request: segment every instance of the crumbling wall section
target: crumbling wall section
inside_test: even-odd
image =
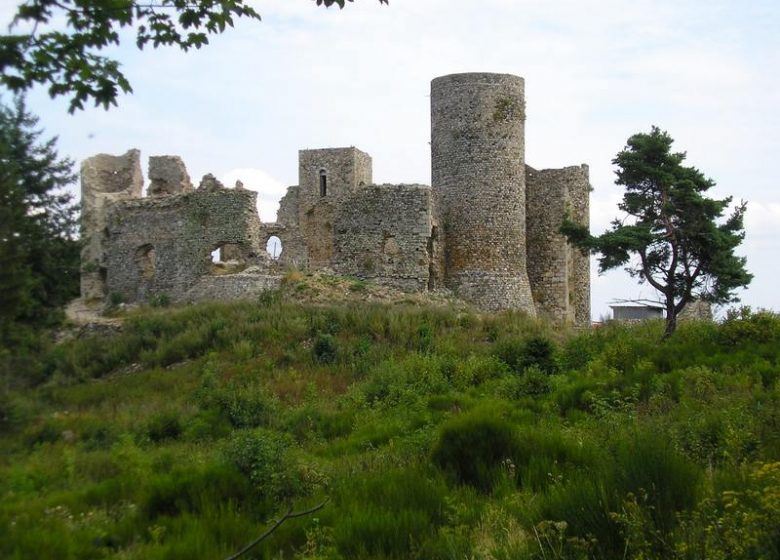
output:
[[[86,300],[103,299],[106,294],[106,263],[107,253],[105,233],[108,213],[113,204],[121,201],[141,197],[143,182],[139,150],[131,149],[122,156],[99,154],[84,160],[81,165],[81,202],[82,206],[81,227],[81,238],[83,243],[81,255],[81,297]]]
[[[333,269],[340,274],[353,276],[409,291],[424,291],[428,288],[431,262],[432,200],[430,187],[422,185],[373,185],[357,190],[344,200],[337,213],[335,221],[335,253],[333,261]]]
[[[164,196],[193,191],[193,186],[184,163],[179,156],[163,155],[165,156],[150,156],[149,161],[148,176],[150,183],[148,190],[148,196]]]
[[[260,236],[266,241],[273,235],[279,236],[282,246],[282,252],[279,258],[279,264],[288,267],[292,267],[304,270],[308,268],[308,254],[306,242],[301,232],[299,220],[300,208],[300,186],[289,186],[285,195],[281,200],[276,223],[262,224]]]
[[[211,253],[226,244],[249,265],[263,264],[266,260],[265,247],[261,247],[256,235],[259,229],[259,220],[256,209],[257,193],[248,190],[226,189],[212,185],[189,193],[133,200],[117,203],[112,208],[107,219],[106,260],[108,294],[116,293],[127,302],[145,301],[154,295],[165,294],[174,300],[183,299],[188,290],[194,286],[200,277],[218,273],[211,260]]]
[[[554,320],[578,324],[590,324],[589,258],[568,244],[564,236],[558,232],[566,215],[577,222],[588,226],[588,204],[589,187],[587,166],[577,166],[558,169],[536,170],[526,165],[526,200],[527,270],[537,311],[541,315]]]

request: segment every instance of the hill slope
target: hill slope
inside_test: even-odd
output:
[[[262,303],[215,304],[132,312],[120,334],[72,340],[16,363],[1,392],[0,555],[4,558],[224,558],[254,538],[292,502],[298,510],[329,500],[319,513],[289,521],[244,558],[777,558],[780,473],[780,317],[744,311],[721,324],[687,324],[666,344],[658,344],[663,325],[611,326],[588,333],[556,332],[549,325],[512,314],[485,317],[460,309],[399,304],[290,305],[271,298]],[[25,376],[37,386],[22,388]]]

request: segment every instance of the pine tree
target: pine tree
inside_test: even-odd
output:
[[[749,284],[753,276],[745,269],[746,259],[733,254],[744,238],[743,218],[747,203],[741,202],[723,223],[717,223],[732,201],[731,197],[719,200],[706,197],[705,193],[716,184],[695,168],[682,165],[687,154],[671,151],[673,140],[668,134],[653,126],[651,132],[635,134],[628,139],[626,146],[612,162],[618,167],[616,184],[625,186],[625,194],[618,208],[627,216],[612,221],[612,228],[600,236],[591,236],[587,229],[567,220],[560,230],[576,246],[602,254],[599,260],[600,273],[624,265],[629,274],[650,285],[660,293],[666,309],[666,338],[675,331],[678,315],[688,303],[697,298],[716,304],[737,301],[733,291]]]
[[[59,308],[78,294],[79,245],[76,235],[78,209],[73,203],[73,195],[64,190],[76,180],[72,161],[56,154],[56,138],[42,140],[42,131],[36,128],[39,119],[27,112],[23,101],[19,98],[12,107],[0,105],[0,345],[9,346],[23,340],[26,327],[39,327],[53,324],[61,315]]]

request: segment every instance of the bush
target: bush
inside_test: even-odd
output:
[[[497,344],[495,350],[496,355],[514,371],[521,374],[528,367],[535,366],[540,370],[548,374],[555,373],[558,369],[555,353],[555,347],[549,339],[541,336],[534,336],[525,340],[514,338],[507,339]]]
[[[207,378],[195,395],[203,411],[218,410],[235,428],[249,428],[270,425],[275,417],[278,409],[278,400],[261,386],[232,383],[224,386],[216,386],[213,379]]]
[[[225,456],[234,465],[249,479],[256,490],[268,501],[277,501],[292,497],[297,489],[297,481],[290,461],[288,457],[289,440],[278,433],[262,429],[256,429],[249,431],[241,431],[234,434],[227,443],[224,449]]]
[[[150,481],[142,503],[142,511],[150,520],[160,516],[176,516],[186,512],[198,512],[217,504],[230,502],[239,503],[251,501],[253,493],[247,482],[236,469],[228,465],[215,464],[193,470],[191,466],[175,468],[172,472],[157,476]]]
[[[325,364],[330,364],[335,362],[337,358],[337,343],[335,337],[330,334],[319,334],[316,338],[312,350],[313,359],[316,363]]]
[[[433,449],[432,458],[436,465],[454,477],[458,483],[467,484],[485,492],[491,490],[502,466],[512,459],[517,450],[517,444],[513,428],[507,421],[484,413],[471,413],[455,419],[445,424]]]
[[[548,375],[540,370],[537,366],[531,366],[525,370],[523,374],[519,376],[513,376],[502,379],[497,391],[499,396],[511,400],[516,400],[525,397],[537,397],[549,393],[552,389],[552,384]]]
[[[178,439],[182,433],[183,429],[178,413],[174,411],[165,411],[155,415],[147,422],[146,429],[146,434],[152,442],[156,443],[168,439]]]

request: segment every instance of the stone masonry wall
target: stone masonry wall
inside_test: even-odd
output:
[[[242,188],[226,189],[210,174],[194,192],[182,160],[174,155],[149,159],[150,197],[141,199],[142,181],[139,152],[133,149],[123,156],[98,155],[82,164],[83,221],[82,296],[99,299],[116,292],[127,302],[148,300],[151,296],[165,294],[175,301],[252,297],[278,284],[282,268],[291,265],[306,271],[327,269],[413,292],[447,287],[484,310],[516,309],[582,325],[590,322],[590,285],[589,256],[571,248],[557,231],[565,214],[584,225],[589,225],[589,186],[587,165],[538,171],[525,166],[524,140],[525,103],[523,78],[504,74],[474,73],[443,76],[431,82],[431,143],[432,185],[372,185],[372,157],[353,147],[299,151],[299,184],[288,188],[274,223],[260,223],[256,208],[256,193]],[[278,260],[272,262],[265,250],[270,236],[278,236],[283,246]],[[219,247],[222,262],[212,263],[211,253]]]
[[[195,285],[199,278],[212,273],[211,252],[227,243],[249,264],[259,264],[267,259],[265,249],[253,233],[259,231],[256,207],[257,193],[248,190],[226,189],[200,189],[189,193],[125,201],[114,205],[107,219],[106,260],[108,293],[119,293],[127,302],[144,301],[151,295],[165,294],[175,300],[183,298],[188,290]]]
[[[591,289],[590,266],[590,253],[570,246],[570,251],[572,255],[572,267],[569,275],[570,289],[573,293],[572,303],[575,313],[575,324],[582,327],[591,325]],[[587,165],[583,164],[579,166],[580,172],[572,171],[573,179],[569,186],[569,192],[571,203],[571,216],[574,221],[589,228],[590,222],[590,213],[589,204],[591,188],[589,177],[589,169]]]
[[[81,165],[81,202],[82,206],[81,227],[82,248],[81,257],[81,297],[86,300],[103,299],[106,294],[105,278],[106,272],[104,237],[107,214],[112,205],[119,201],[141,197],[143,183],[139,150],[130,150],[123,155],[119,156],[99,154],[83,161]]]
[[[431,187],[420,185],[372,185],[357,190],[345,199],[338,212],[335,223],[335,251],[333,269],[340,274],[354,276],[409,291],[424,291],[428,286],[431,257],[429,252],[432,223]]]
[[[262,236],[266,241],[273,235],[277,235],[280,239],[282,247],[282,252],[279,259],[280,264],[305,270],[308,264],[308,251],[306,242],[301,233],[299,221],[300,193],[300,186],[290,186],[281,200],[276,224],[263,224],[263,232]]]
[[[320,268],[331,266],[335,250],[334,226],[337,210],[344,198],[357,189],[372,182],[371,156],[353,147],[348,148],[334,148],[299,151],[298,227],[306,244],[307,267]],[[323,174],[325,178],[325,193],[322,192],[322,178]]]
[[[535,310],[526,269],[524,137],[525,106],[523,78],[504,74],[455,74],[433,79],[431,86],[431,133],[432,187],[435,191],[445,242],[444,260],[445,284],[462,297],[485,309],[521,309],[534,316]]]
[[[580,166],[557,169],[536,170],[526,165],[527,243],[528,258],[527,263],[528,275],[538,313],[552,319],[574,323],[590,323],[588,258],[569,245],[559,231],[562,221],[567,214],[574,220],[587,225],[588,208],[587,203],[589,187],[587,166]]]

